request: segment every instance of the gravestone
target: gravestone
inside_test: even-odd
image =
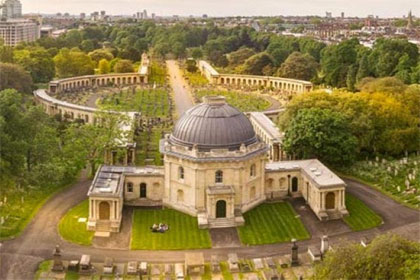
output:
[[[53,262],[52,271],[57,272],[62,272],[64,271],[64,267],[61,258],[61,250],[59,246],[60,245],[56,245],[56,246],[53,252]]]
[[[296,243],[296,239],[292,239],[292,249],[291,260],[291,264],[292,266],[296,266],[299,265],[298,254],[298,245]]]
[[[324,255],[329,249],[329,244],[328,237],[329,236],[325,235],[323,237],[322,235],[321,242],[321,248],[320,250],[322,255]]]

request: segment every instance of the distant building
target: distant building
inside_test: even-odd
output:
[[[80,19],[85,19],[86,18],[86,14],[84,13],[80,13]]]
[[[330,12],[326,12],[326,18],[332,18],[332,13]]]
[[[341,12],[341,17],[342,19],[345,18],[345,13],[343,12]]]
[[[7,19],[9,20],[0,21],[0,38],[4,39],[4,44],[8,46],[15,46],[22,42],[32,42],[36,40],[40,37],[40,27],[38,23],[29,20],[21,19]]]
[[[143,18],[145,19],[149,18],[148,17],[146,9],[144,9],[143,12]]]
[[[207,14],[203,14],[202,18],[206,18],[204,19],[208,18],[208,15]]]
[[[407,27],[407,29],[412,29],[414,27],[412,15],[411,9],[408,14]]]
[[[54,28],[51,26],[42,26],[40,30],[40,37],[52,37],[52,32],[53,34]]]
[[[22,16],[22,6],[19,0],[5,0],[1,5],[0,3],[0,7],[2,10],[2,18],[21,18]]]

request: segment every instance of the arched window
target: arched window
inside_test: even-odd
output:
[[[177,202],[184,202],[184,192],[182,190],[178,190],[177,193]]]
[[[215,174],[215,183],[223,183],[223,171],[219,170],[217,170]]]
[[[178,178],[180,179],[184,179],[184,168],[183,167],[179,167],[178,170]]]
[[[255,177],[256,175],[256,165],[254,164],[252,164],[250,168],[250,175],[251,177]]]
[[[128,184],[127,182],[127,192],[131,192],[129,193],[133,192],[133,183],[129,182]]]

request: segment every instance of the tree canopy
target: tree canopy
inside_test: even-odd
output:
[[[367,247],[363,247],[359,244],[351,243],[332,251],[328,251],[323,261],[316,265],[314,271],[313,279],[417,279],[420,272],[420,247],[419,243],[407,240],[397,235],[386,234],[376,237]]]

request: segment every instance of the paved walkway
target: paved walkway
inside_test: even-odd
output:
[[[187,82],[183,77],[180,69],[177,62],[174,60],[167,60],[166,63],[168,71],[169,77],[169,81],[173,91],[173,96],[178,117],[180,116],[187,110],[193,106],[191,91]]]

